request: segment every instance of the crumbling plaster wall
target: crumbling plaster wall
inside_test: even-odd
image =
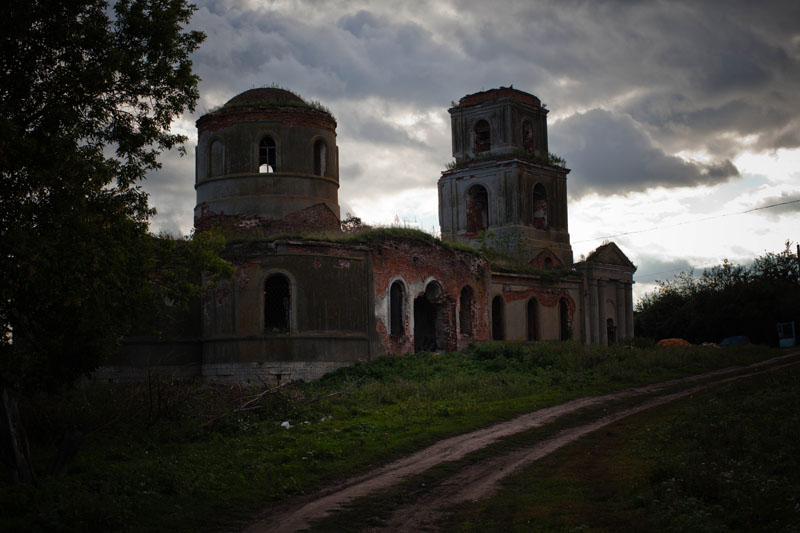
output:
[[[401,239],[388,239],[372,249],[371,255],[373,267],[375,302],[374,311],[377,332],[385,354],[409,353],[414,351],[414,299],[424,294],[427,286],[434,281],[441,285],[443,291],[437,301],[441,307],[437,316],[437,337],[442,349],[451,350],[462,348],[471,343],[489,340],[487,303],[489,266],[486,260],[475,254],[420,241]],[[400,279],[404,286],[403,309],[403,336],[390,335],[391,314],[390,297],[391,285]],[[464,334],[460,331],[458,319],[461,291],[466,284],[473,288],[474,298],[472,305],[472,334]]]
[[[539,340],[560,340],[561,324],[559,302],[563,299],[568,303],[570,336],[570,340],[580,340],[581,336],[580,311],[579,307],[581,284],[580,279],[565,279],[556,283],[546,284],[533,276],[513,273],[493,273],[490,294],[490,300],[498,295],[502,296],[505,303],[505,340],[520,341],[528,339],[527,305],[530,298],[535,298],[538,305],[538,322]]]
[[[323,373],[354,362],[370,360],[377,344],[373,320],[370,311],[372,305],[370,260],[366,247],[304,241],[243,242],[230,248],[226,254],[238,267],[235,278],[204,297],[203,305],[203,375],[212,379],[235,380],[314,379]],[[290,281],[291,302],[289,331],[275,333],[265,329],[265,282],[273,274],[285,275]]]

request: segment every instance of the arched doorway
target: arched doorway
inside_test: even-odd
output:
[[[433,351],[445,348],[445,340],[443,336],[440,321],[443,305],[443,289],[437,281],[430,281],[421,295],[414,299],[414,338],[415,352],[424,351]]]
[[[609,345],[613,344],[617,342],[617,328],[614,322],[613,318],[607,318],[607,336]]]
[[[527,340],[539,340],[538,321],[538,304],[535,298],[531,298],[528,302],[527,307]]]

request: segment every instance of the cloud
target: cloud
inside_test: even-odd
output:
[[[655,145],[645,131],[630,117],[599,109],[584,113],[576,114],[554,124],[550,129],[550,148],[565,158],[572,172],[569,176],[569,193],[575,199],[592,192],[608,195],[643,191],[655,187],[682,187],[720,183],[738,175],[738,170],[729,160],[708,164],[689,162],[666,153]]]
[[[800,44],[796,21],[800,19],[800,3],[772,0],[765,5],[748,0],[651,2],[560,0],[504,2],[502,9],[483,0],[372,2],[368,0],[280,0],[244,2],[202,0],[190,26],[209,35],[194,57],[196,71],[202,79],[198,112],[184,118],[189,124],[205,111],[250,88],[276,83],[329,106],[338,119],[342,205],[356,206],[421,197],[403,192],[435,189],[437,177],[450,157],[449,102],[479,90],[510,84],[541,97],[551,108],[550,147],[570,165],[569,190],[573,200],[594,192],[605,195],[729,182],[739,173],[733,162],[745,150],[760,152],[800,146]],[[167,153],[163,172],[145,183],[160,214],[154,222],[182,227],[191,221],[193,168]],[[676,157],[679,152],[698,154],[703,163]],[[413,211],[416,205],[398,206],[397,211]]]
[[[765,215],[773,219],[777,219],[781,215],[800,213],[800,192],[782,193],[778,196],[767,197],[761,200],[754,209],[760,210],[756,212]]]
[[[636,283],[653,283],[658,280],[669,280],[675,277],[678,273],[691,270],[693,266],[690,262],[685,259],[666,259],[661,256],[645,255],[641,255],[636,258],[637,272],[634,274]]]

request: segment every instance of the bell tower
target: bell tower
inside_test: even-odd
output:
[[[562,160],[548,153],[547,110],[536,96],[513,88],[502,87],[465,96],[451,110],[452,151],[455,159],[439,178],[439,219],[443,238],[478,247],[482,241],[497,249],[539,268],[571,267],[573,259],[568,235],[566,180],[568,172]]]

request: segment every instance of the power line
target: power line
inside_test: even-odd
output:
[[[624,236],[648,232],[656,230],[675,227],[731,216],[749,213],[755,211],[777,207],[796,203],[800,203],[800,199],[793,200],[749,209],[743,211],[712,216],[703,218],[669,225],[657,226],[645,229],[626,232],[618,234],[576,241],[571,244],[576,244],[614,238]]]

